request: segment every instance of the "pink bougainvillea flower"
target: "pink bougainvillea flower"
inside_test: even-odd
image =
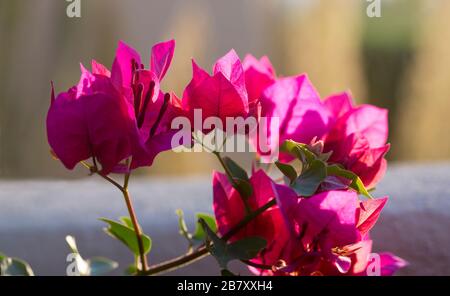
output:
[[[267,118],[267,144],[272,152],[282,143],[286,140],[292,140],[303,143],[310,143],[313,138],[318,137],[322,137],[327,132],[329,123],[329,112],[321,101],[319,95],[305,74],[293,77],[281,78],[265,89],[261,98],[261,116]],[[280,161],[287,161],[292,160],[292,157],[284,154],[280,154]],[[264,154],[260,149],[261,139],[257,139],[256,143],[258,144],[257,150],[261,155]],[[272,124],[273,120],[277,120],[279,124]],[[275,141],[278,134],[279,140]]]
[[[247,92],[245,86],[244,70],[241,62],[235,51],[231,50],[224,56],[215,63],[212,76],[202,69],[192,60],[193,70],[193,75],[192,79],[185,89],[183,95],[182,104],[183,108],[189,115],[192,120],[193,118],[195,109],[201,109],[202,113],[202,120],[212,116],[219,118],[225,128],[226,117],[236,117],[238,116],[247,117],[249,110],[249,105]]]
[[[369,230],[373,227],[387,201],[387,197],[360,202],[356,193],[352,191],[337,190],[321,192],[307,199],[299,198],[293,189],[287,186],[274,183],[262,170],[253,173],[250,182],[254,190],[248,201],[252,210],[262,206],[273,198],[277,199],[277,204],[251,222],[233,237],[231,241],[237,240],[249,236],[259,236],[265,238],[268,243],[256,258],[252,259],[252,263],[273,267],[270,269],[249,267],[253,273],[263,275],[365,275],[370,274],[372,243],[368,235]],[[213,176],[214,210],[220,235],[224,235],[244,218],[246,213],[241,196],[231,185],[226,175],[215,172]],[[388,253],[379,253],[377,267],[380,275],[391,275],[400,268],[406,265],[405,261]]]
[[[370,105],[362,105],[354,108],[350,93],[343,93],[327,98],[324,102],[332,116],[330,127],[330,131],[324,136],[324,153],[332,151],[329,161],[342,164],[345,168],[354,172],[361,178],[366,187],[371,188],[375,186],[379,180],[383,177],[386,170],[387,163],[384,157],[388,151],[390,146],[386,144],[388,133],[388,127],[387,110]]]
[[[258,60],[252,54],[248,54],[243,61],[243,65],[245,77],[245,81],[246,87],[248,94],[250,114],[253,116],[257,116],[257,107],[262,94],[265,89],[273,83],[275,82],[276,76],[275,71],[270,61],[267,56],[263,56]]]
[[[104,174],[112,171],[114,166],[122,160],[130,155],[133,149],[133,135],[132,122],[128,115],[128,107],[107,77],[91,73],[82,67],[82,75],[79,83],[66,92],[62,92],[55,99],[53,85],[51,103],[47,117],[47,133],[49,143],[54,153],[68,169],[73,169],[78,162],[95,156],[101,164]]]
[[[175,42],[172,40],[157,44],[152,49],[150,70],[145,70],[138,53],[123,42],[119,44],[111,71],[96,61],[92,61],[92,74],[83,68],[82,77],[79,84],[67,92],[59,95],[57,99],[52,101],[47,121],[49,142],[55,153],[68,168],[73,168],[77,162],[92,157],[97,158],[102,166],[102,173],[126,171],[120,162],[132,156],[130,168],[134,169],[138,167],[151,165],[156,155],[160,152],[171,148],[171,139],[175,131],[170,129],[171,118],[179,114],[180,110],[179,100],[173,95],[161,93],[159,82],[164,76],[170,64],[173,54]],[[93,145],[100,140],[106,148],[99,150]],[[94,95],[96,99],[87,99]]]
[[[285,244],[287,246],[284,252],[278,255],[284,264],[274,274],[287,275],[365,275],[369,274],[372,243],[368,236],[368,232],[375,223],[388,198],[383,198],[363,202],[359,202],[357,194],[352,191],[335,190],[323,192],[306,199],[295,199],[290,195],[277,195],[278,204],[285,218],[286,226],[290,229],[291,237]],[[380,260],[379,265],[380,275],[391,275],[398,269],[405,266],[406,262],[392,255],[383,253],[379,255]]]
[[[171,149],[171,140],[175,131],[170,129],[171,119],[181,114],[178,98],[168,93],[164,94],[160,89],[160,80],[164,77],[171,62],[173,55],[175,44],[174,40],[160,43],[153,46],[150,61],[150,70],[145,70],[140,56],[135,50],[124,43],[120,41],[116,54],[111,73],[111,79],[116,87],[121,90],[121,93],[128,103],[129,111],[135,122],[139,136],[136,144],[138,148],[132,157],[131,169],[143,166],[151,165],[155,156],[162,151]]]

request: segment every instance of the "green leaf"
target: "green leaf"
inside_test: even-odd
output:
[[[330,175],[343,177],[347,179],[351,180],[351,184],[349,186],[360,194],[361,194],[371,199],[373,198],[368,191],[360,178],[356,174],[337,165],[331,165],[327,167],[327,174]]]
[[[314,152],[310,151],[308,145],[301,143],[297,143],[297,145],[301,152],[301,154],[303,158],[303,162],[309,163],[316,159],[316,154],[315,156]]]
[[[218,237],[209,227],[207,223],[203,219],[199,219],[199,222],[202,226],[206,234],[206,247],[213,257],[215,257],[219,264],[222,269],[226,269],[227,265],[230,260],[226,253],[226,242]]]
[[[300,143],[298,143],[292,140],[285,140],[280,147],[280,151],[288,153],[297,158],[304,163],[309,163],[313,161],[316,157],[315,154],[308,149],[307,145]]]
[[[227,247],[227,250],[232,257],[238,259],[244,260],[248,260],[252,259],[257,256],[258,253],[263,249],[264,249],[267,243],[265,239],[255,236],[250,236],[242,239],[229,244]]]
[[[297,178],[297,173],[293,166],[289,165],[290,164],[285,164],[277,161],[275,164],[279,170],[283,173],[283,175],[287,177],[290,181],[292,184]]]
[[[195,231],[193,235],[192,236],[193,239],[201,241],[204,241],[206,237],[206,232],[205,234],[204,228],[200,222],[200,219],[203,219],[211,230],[215,233],[217,232],[217,226],[216,221],[214,216],[204,213],[197,213],[196,216],[197,221]]]
[[[95,257],[88,259],[87,262],[89,266],[89,275],[92,276],[97,276],[105,274],[114,270],[118,267],[118,263],[114,261],[107,258],[101,257]]]
[[[133,264],[129,265],[124,271],[124,274],[127,275],[135,275],[138,271],[138,269],[137,269],[135,264]]]
[[[225,241],[220,238],[212,231],[204,220],[200,219],[200,223],[203,227],[207,236],[207,241],[206,245],[210,253],[215,257],[218,262],[221,269],[227,269],[227,266],[230,261],[238,259],[243,260],[248,260],[252,259],[266,246],[266,242],[263,238],[257,237],[247,237],[238,241],[229,244]]]
[[[316,192],[320,185],[325,179],[327,175],[326,165],[323,161],[319,160],[313,160],[305,171],[302,172],[298,179],[294,182],[293,187],[299,195],[304,197],[308,197],[312,195]]]
[[[120,218],[119,216],[119,221],[123,222],[121,223],[127,226],[132,229],[134,229],[134,226],[130,217],[126,216],[121,216]]]
[[[318,155],[318,159],[323,160],[321,161],[327,162],[331,156],[333,152],[334,151],[330,151],[326,153],[322,153]]]
[[[253,191],[253,189],[250,183],[247,181],[243,179],[234,178],[233,181],[234,181],[232,184],[235,189],[239,192],[242,197],[246,199],[250,197],[252,195]]]
[[[300,176],[293,182],[292,187],[302,196],[307,197],[312,195],[316,192],[320,185],[328,175],[333,176],[338,176],[346,178],[351,181],[349,187],[364,195],[369,198],[372,198],[370,194],[359,177],[352,172],[344,169],[337,165],[333,165],[327,166],[326,163],[332,152],[324,153],[317,155],[311,151],[308,145],[296,142],[291,140],[287,140],[280,146],[280,151],[286,152],[298,158],[303,164],[303,170]],[[293,176],[292,171],[288,168],[280,168],[284,175],[288,177],[292,181],[291,177]],[[289,173],[285,171],[289,169]]]
[[[233,160],[229,157],[223,157],[223,160],[225,164],[230,172],[233,178],[236,178],[248,181],[249,179],[247,172],[241,167]]]
[[[23,260],[18,258],[12,258],[2,255],[2,259],[0,261],[0,275],[3,276],[34,276],[34,273],[29,264]]]
[[[373,198],[366,188],[364,184],[360,178],[358,177],[360,176],[356,176],[352,181],[352,182],[350,185],[350,187],[357,191],[358,193],[363,195],[370,199],[374,199]]]
[[[139,247],[135,231],[128,226],[112,220],[104,218],[98,219],[110,225],[108,228],[105,228],[105,232],[111,236],[117,239],[123,243],[137,256],[139,255]],[[152,242],[149,236],[143,234],[141,235],[143,243],[144,253],[145,254],[149,253],[151,249]]]

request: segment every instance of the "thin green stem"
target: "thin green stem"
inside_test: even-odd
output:
[[[99,172],[96,166],[92,166],[86,162],[85,161],[81,161],[81,164],[87,168],[92,172],[90,173],[95,173],[112,184],[120,190],[122,191],[123,189],[122,185],[121,185],[116,181],[108,176],[103,174]]]
[[[137,219],[133,206],[130,195],[127,189],[123,189],[122,191],[127,207],[136,235],[137,238],[139,251],[139,255],[141,263],[142,272],[146,272],[148,268],[147,257],[145,256],[143,240],[142,239],[142,231],[137,220]]]
[[[128,189],[129,182],[131,174],[130,172],[130,168],[131,162],[129,158],[126,160],[126,164],[128,171],[125,175],[124,178],[124,183],[123,187],[124,189]]]
[[[125,174],[124,179],[124,183],[123,187],[124,189],[128,189],[129,181],[130,177],[130,173],[126,173],[128,174]]]
[[[143,242],[142,237],[142,231],[139,225],[134,209],[128,189],[128,186],[130,177],[130,173],[127,173],[124,178],[124,184],[123,186],[113,179],[106,175],[101,174],[98,170],[97,165],[92,166],[84,161],[80,162],[93,173],[97,174],[112,184],[119,189],[122,193],[124,197],[129,214],[135,231],[138,244],[139,251],[139,255],[141,263],[142,272],[147,272],[148,266],[147,259],[145,255]]]
[[[171,271],[193,263],[207,256],[208,252],[207,248],[203,245],[190,254],[186,254],[158,264],[149,267],[147,271],[142,273],[142,275],[154,275],[169,272]]]

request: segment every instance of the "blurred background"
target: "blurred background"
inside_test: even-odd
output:
[[[448,23],[450,16],[450,0],[381,0],[381,18],[369,18],[366,13],[369,2],[362,0],[242,0],[213,1],[209,0],[127,0],[81,0],[81,18],[69,18],[66,14],[68,2],[60,0],[0,0],[0,178],[16,178],[67,177],[73,175],[50,157],[45,130],[45,119],[50,99],[50,81],[54,80],[57,92],[65,90],[79,80],[79,61],[88,65],[92,57],[108,66],[112,63],[117,42],[121,39],[135,47],[148,60],[152,43],[175,37],[177,44],[174,61],[164,82],[165,89],[173,89],[180,97],[191,76],[191,56],[205,69],[210,69],[213,62],[231,48],[236,49],[242,59],[248,51],[256,56],[269,55],[279,75],[284,76],[307,72],[323,98],[331,93],[350,89],[359,103],[370,103],[389,109],[391,151],[388,156],[391,161],[426,162],[450,159],[449,119],[450,109],[450,30]],[[209,174],[216,164],[212,156],[195,153],[177,154],[166,152],[158,157],[154,166],[142,172],[152,174]],[[84,177],[87,173],[78,167],[76,174]]]

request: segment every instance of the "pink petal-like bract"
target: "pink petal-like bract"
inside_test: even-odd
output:
[[[249,54],[244,58],[243,65],[245,76],[245,81],[249,100],[249,104],[252,108],[259,101],[264,90],[276,80],[275,71],[269,59],[265,56],[259,60]]]
[[[132,122],[128,115],[126,104],[110,82],[109,77],[91,74],[84,69],[79,86],[71,88],[68,92],[62,93],[51,103],[47,117],[47,129],[48,141],[54,152],[67,168],[72,169],[77,163],[90,157],[96,157],[102,167],[102,172],[106,174],[112,171],[113,167],[131,154],[133,129]]]
[[[382,253],[379,253],[379,254],[381,261],[381,276],[389,276],[393,275],[396,271],[408,265],[408,262],[390,253],[386,252]]]
[[[310,143],[313,138],[320,138],[328,131],[329,112],[320,100],[320,97],[306,75],[301,75],[293,77],[281,78],[263,91],[261,102],[261,116],[267,118],[268,122],[268,128],[267,135],[268,141],[272,147],[272,152],[279,145],[286,140],[292,140],[303,143]],[[292,160],[291,156],[280,154],[280,160],[285,161]],[[270,140],[272,136],[279,135],[279,141],[277,142]],[[279,120],[279,126],[271,124],[272,120]]]
[[[193,70],[193,78],[184,90],[182,104],[183,108],[189,115],[193,119],[195,109],[201,109],[203,119],[213,116],[220,119],[225,127],[226,117],[239,117],[237,116],[247,117],[249,110],[248,97],[245,85],[244,71],[241,63],[235,51],[231,49],[225,56],[221,58],[215,63],[212,76],[202,69],[192,60]]]
[[[386,160],[383,158],[389,149],[389,144],[386,144],[388,133],[388,123],[387,110],[370,105],[353,106],[351,94],[347,92],[328,97],[324,102],[330,114],[330,130],[323,136],[324,142],[324,152],[332,152],[330,162],[338,163],[357,174],[361,179],[366,187],[373,188],[384,175],[386,168]]]
[[[382,210],[386,203],[389,198],[386,197],[382,198],[368,200],[360,203],[360,207],[357,211],[357,220],[358,218],[357,227],[363,236],[374,226],[380,215]]]
[[[171,63],[174,54],[175,44],[175,40],[168,40],[170,41],[162,42],[157,44],[152,47],[150,67],[151,71],[156,74],[159,80],[162,80],[166,73]]]

